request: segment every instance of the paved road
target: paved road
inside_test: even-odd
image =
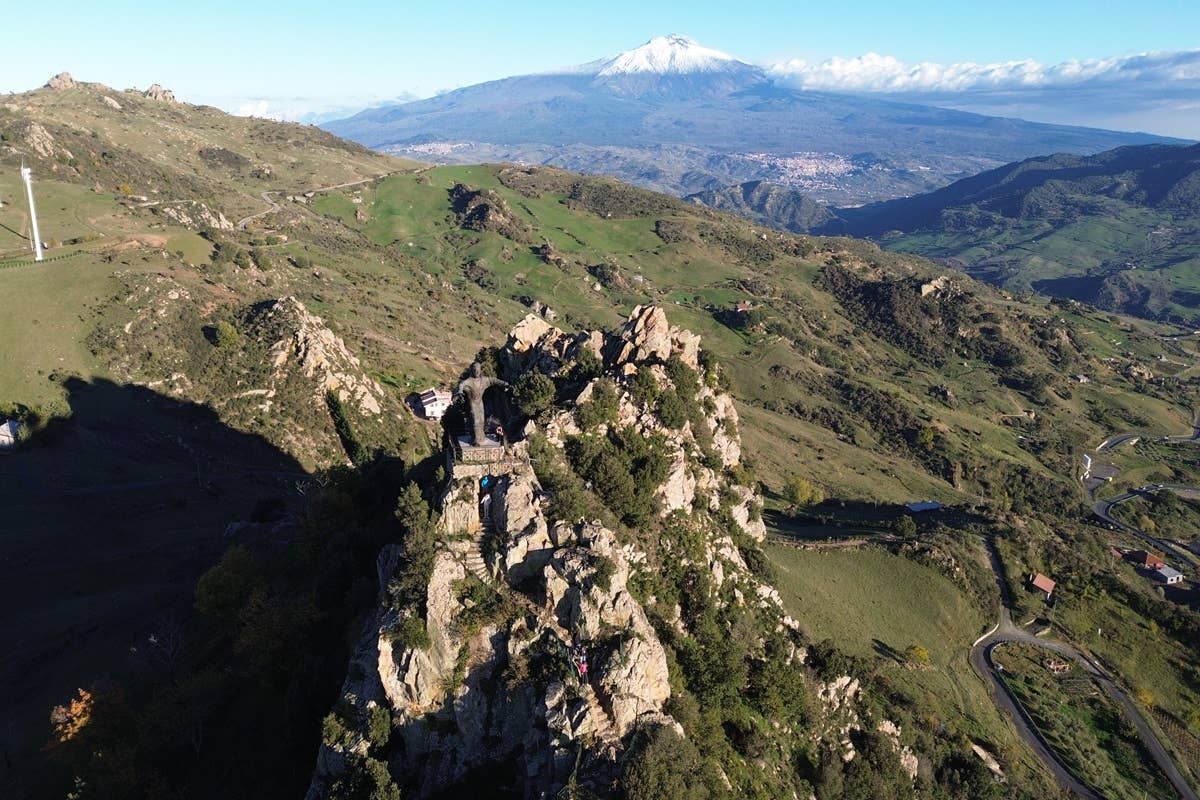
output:
[[[1102,800],[1101,796],[1075,775],[1059,758],[1041,736],[1033,722],[999,675],[992,658],[993,650],[1007,643],[1019,642],[1055,652],[1076,661],[1091,674],[1135,728],[1143,744],[1183,800],[1200,800],[1185,779],[1165,747],[1151,728],[1139,709],[1094,661],[1065,642],[1036,636],[1013,622],[1011,616],[1011,599],[1003,568],[993,542],[990,538],[986,543],[990,563],[1000,591],[1001,608],[997,626],[974,643],[969,658],[975,670],[990,683],[996,703],[1010,715],[1020,737],[1039,757],[1062,787],[1087,800]]]
[[[275,191],[264,191],[259,194],[264,202],[268,203],[269,207],[265,210],[243,218],[238,221],[236,227],[240,230],[244,230],[249,222],[280,210],[280,205],[270,197],[273,194],[279,193]]]
[[[1170,491],[1185,497],[1194,498],[1200,497],[1200,488],[1173,484],[1157,484],[1152,486],[1142,487],[1108,499],[1093,501],[1092,509],[1096,516],[1105,522],[1129,533],[1164,552],[1172,554],[1186,563],[1190,563],[1193,555],[1172,543],[1146,533],[1133,526],[1121,521],[1112,514],[1113,508],[1119,504],[1155,491]]]

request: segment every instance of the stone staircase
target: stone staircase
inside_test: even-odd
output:
[[[483,544],[486,538],[492,535],[492,527],[490,522],[485,522],[481,530],[472,540],[464,558],[463,564],[470,573],[486,584],[493,584],[493,577],[483,556]]]
[[[620,738],[617,732],[614,721],[608,711],[604,708],[595,692],[589,684],[585,683],[580,687],[589,709],[589,716],[594,720],[595,726],[594,736],[596,740],[602,747],[602,751],[610,758],[615,758],[620,744]]]

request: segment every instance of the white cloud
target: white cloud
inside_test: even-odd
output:
[[[985,63],[963,62],[946,64],[933,62],[905,63],[893,57],[874,53],[849,58],[837,57],[814,63],[797,58],[775,65],[769,70],[782,83],[802,89],[882,93],[960,92],[987,90],[1007,90],[1124,83],[1164,84],[1178,82],[1200,82],[1200,50],[1185,51],[1144,53],[1132,56],[1070,61],[1047,65],[1031,60]]]
[[[396,96],[383,97],[374,95],[358,97],[350,96],[332,101],[326,98],[300,97],[227,97],[209,102],[237,116],[250,116],[285,121],[315,124],[351,116],[366,108],[387,104],[410,102],[420,98],[415,94],[403,93]]]

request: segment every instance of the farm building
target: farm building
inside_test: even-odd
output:
[[[17,446],[19,439],[20,423],[14,419],[7,419],[0,423],[0,452],[6,452],[14,450]]]
[[[448,390],[432,387],[419,395],[423,415],[428,419],[435,420],[441,419],[452,403],[452,395]]]
[[[906,508],[912,513],[919,513],[939,510],[943,507],[941,503],[936,501],[921,501],[917,502],[911,502],[906,504]]]
[[[1164,565],[1165,562],[1158,556],[1145,550],[1134,550],[1126,554],[1126,558],[1141,568],[1151,570],[1156,570]]]
[[[1031,590],[1041,592],[1047,601],[1049,600],[1056,587],[1056,582],[1048,577],[1040,573],[1029,575],[1028,584]]]
[[[1169,566],[1163,565],[1158,568],[1152,573],[1152,577],[1158,581],[1168,585],[1173,585],[1182,582],[1183,578],[1183,574]]]

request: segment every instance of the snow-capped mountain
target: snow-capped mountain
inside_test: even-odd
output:
[[[1093,153],[1123,145],[1166,141],[1162,137],[1027,122],[857,96],[802,91],[778,85],[760,68],[680,35],[654,37],[640,47],[573,67],[477,84],[425,100],[370,109],[323,127],[368,146],[420,159],[466,163],[503,160],[550,164],[584,172],[608,174],[643,186],[686,195],[759,179],[783,184],[841,206],[931,191],[960,178],[1005,163],[1052,152]]]
[[[674,34],[652,38],[640,47],[623,52],[609,59],[601,60],[597,75],[608,76],[622,74],[663,74],[708,73],[751,66],[723,52],[703,46],[688,37]]]

